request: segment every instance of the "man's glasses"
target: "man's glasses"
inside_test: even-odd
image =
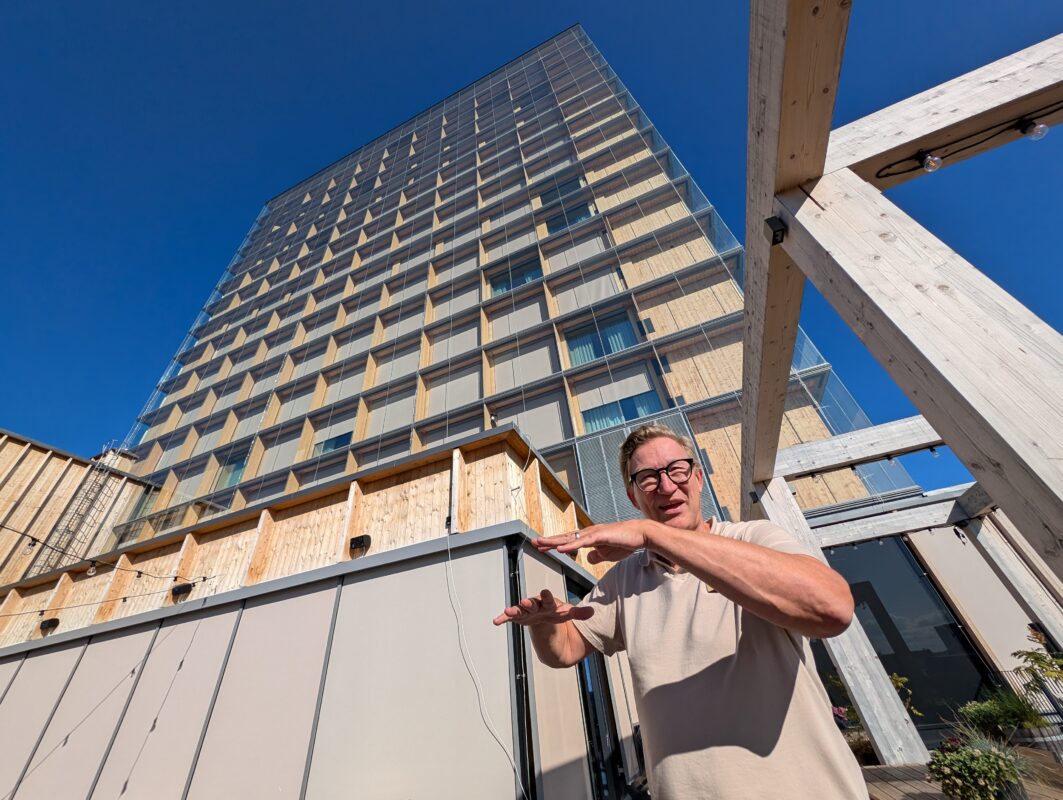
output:
[[[694,461],[693,457],[673,461],[661,468],[650,468],[637,471],[629,476],[631,482],[641,490],[647,492],[655,491],[660,483],[662,473],[666,473],[672,482],[677,485],[685,484],[692,476]]]

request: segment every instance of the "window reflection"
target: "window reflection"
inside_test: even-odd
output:
[[[936,743],[944,726],[954,718],[954,709],[982,695],[995,682],[990,671],[906,544],[898,537],[878,541],[830,548],[827,552],[828,561],[850,584],[856,605],[856,614],[887,673],[907,679],[906,688],[911,690],[911,698],[906,697],[915,724],[929,744]],[[813,647],[820,673],[836,705],[846,704],[833,667],[822,645],[816,641]]]

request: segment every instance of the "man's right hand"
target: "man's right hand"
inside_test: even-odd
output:
[[[546,624],[557,625],[573,620],[588,620],[594,613],[594,608],[577,606],[564,602],[558,602],[549,590],[543,589],[538,595],[520,600],[518,604],[507,608],[492,621],[497,626],[510,622],[522,625],[530,626]]]

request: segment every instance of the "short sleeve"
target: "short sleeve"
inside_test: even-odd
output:
[[[618,583],[621,570],[619,564],[601,578],[592,590],[578,605],[593,608],[595,614],[586,620],[573,620],[573,624],[590,645],[607,656],[626,648],[620,618]]]
[[[781,527],[769,521],[760,520],[742,523],[738,523],[734,527],[740,529],[736,538],[781,552],[789,554],[804,555],[813,555],[806,546],[799,542],[796,537]]]

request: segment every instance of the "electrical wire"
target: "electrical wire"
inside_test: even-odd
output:
[[[94,568],[109,567],[113,570],[136,573],[138,577],[143,576],[158,579],[172,579],[173,581],[194,582],[195,579],[177,574],[171,575],[158,575],[142,569],[121,566],[97,559],[87,559],[82,556],[57,547],[24,531],[19,530],[4,524],[0,524],[0,528],[8,530],[28,539],[30,548],[39,545],[62,555],[76,563],[86,561]]]
[[[875,174],[876,178],[883,179],[899,176],[922,170],[920,156],[932,152],[944,161],[961,153],[979,146],[1004,134],[1017,130],[1020,123],[1051,114],[1063,109],[1063,103],[1054,103],[1007,121],[993,125],[967,135],[957,140],[938,147],[924,148],[914,155],[897,160],[880,168]],[[951,151],[947,150],[955,145],[986,133],[990,134]],[[916,165],[907,169],[890,172],[892,168],[910,161],[917,161]]]
[[[61,606],[50,606],[46,608],[4,613],[0,614],[0,618],[14,617],[35,614],[42,616],[46,613],[50,613],[73,609],[82,608],[116,602],[124,602],[130,599],[172,592],[172,587],[168,588],[110,598],[105,598],[100,600],[84,603]],[[205,576],[188,582],[193,586],[213,580],[220,576],[216,574],[212,576]]]

